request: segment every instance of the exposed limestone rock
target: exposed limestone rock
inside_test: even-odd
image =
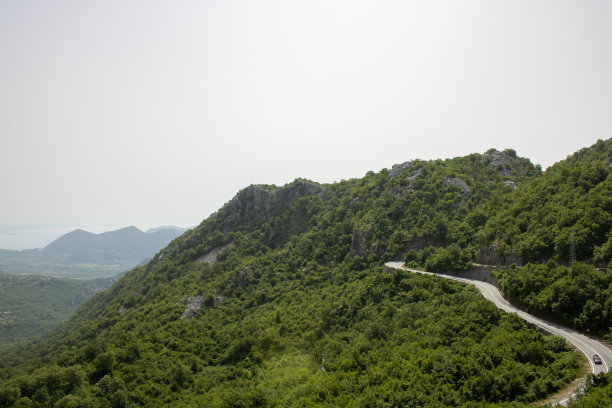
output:
[[[489,245],[489,246],[481,248],[477,259],[477,263],[483,265],[504,266],[508,266],[512,264],[522,265],[522,262],[519,256],[513,251],[506,251],[502,250],[496,245]]]
[[[181,317],[183,319],[190,320],[195,314],[199,313],[204,297],[203,295],[193,296],[188,298],[185,310]]]
[[[452,186],[456,187],[462,190],[463,191],[462,195],[465,197],[465,196],[469,196],[471,193],[471,189],[469,185],[463,180],[458,178],[445,178],[443,184],[445,187]]]
[[[516,189],[516,183],[512,181],[508,180],[506,180],[505,182],[504,180],[504,185],[510,187],[514,189]]]
[[[228,244],[227,245],[215,248],[207,253],[207,254],[201,256],[197,258],[195,262],[198,263],[207,263],[212,266],[217,262],[218,255],[226,249],[230,248],[234,246],[234,242],[232,242]]]
[[[224,230],[228,231],[235,227],[240,226],[249,225],[256,222],[262,222],[290,208],[298,199],[311,195],[323,194],[324,187],[309,181],[299,179],[278,189],[269,186],[253,185],[242,190],[229,202],[220,210],[219,215],[223,220],[224,226]]]
[[[409,192],[415,191],[415,187],[416,181],[422,172],[420,168],[413,171],[410,175],[405,177],[405,183],[403,179],[400,186],[392,192],[398,197],[404,197],[408,191]]]
[[[389,179],[394,177],[400,174],[402,171],[411,167],[414,165],[414,161],[408,161],[401,164],[399,164],[393,165],[391,170],[389,171],[388,176]]]
[[[406,179],[408,182],[408,188],[412,190],[413,188],[414,190],[414,185],[416,180],[420,175],[422,173],[422,169],[418,169],[410,176],[406,177]]]
[[[515,151],[507,149],[502,152],[492,149],[484,154],[482,157],[482,161],[495,168],[498,174],[502,176],[510,176],[512,173],[510,165],[518,159]]]
[[[130,309],[125,307],[126,306],[121,305],[118,310],[118,312],[121,316],[122,315],[128,310]]]

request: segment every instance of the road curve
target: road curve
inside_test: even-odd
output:
[[[393,269],[400,269],[419,274],[435,275],[476,286],[486,299],[491,301],[499,308],[509,313],[515,313],[523,319],[539,327],[548,332],[561,336],[581,351],[588,359],[591,365],[592,373],[597,374],[601,372],[609,372],[612,365],[612,350],[605,345],[580,333],[533,316],[513,306],[504,299],[498,289],[493,285],[482,281],[417,270],[405,267],[403,262],[388,262],[384,265]],[[601,356],[602,364],[598,365],[593,363],[593,354]]]

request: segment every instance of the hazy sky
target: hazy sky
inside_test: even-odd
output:
[[[404,1],[231,1],[169,1],[5,0],[0,2],[0,224],[139,225],[195,225],[230,199],[241,188],[253,183],[285,184],[300,176],[324,183],[356,177],[414,158],[429,159],[453,157],[494,148],[512,148],[545,168],[584,146],[612,137],[612,1]]]

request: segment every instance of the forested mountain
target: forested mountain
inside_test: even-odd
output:
[[[522,262],[543,263],[503,269],[497,272],[500,287],[510,299],[534,312],[542,314],[584,331],[597,334],[612,342],[612,274],[609,269],[598,270],[592,266],[578,262],[570,268],[566,267],[572,253],[571,245],[576,260],[602,267],[612,268],[612,158],[611,141],[600,141],[589,148],[583,149],[551,167],[540,177],[519,186],[515,192],[508,197],[502,208],[487,223],[481,234],[482,242],[493,242],[501,259],[511,253],[518,254]]]
[[[162,227],[144,232],[133,226],[98,234],[77,229],[60,237],[43,248],[18,251],[0,250],[0,264],[6,273],[21,274],[36,274],[82,278],[110,277],[138,265],[167,245],[175,238],[183,233],[185,229],[174,227]]]
[[[612,179],[611,175],[612,158],[610,154],[611,141],[600,141],[591,147],[583,149],[551,167],[540,177],[519,186],[514,194],[508,197],[503,205],[487,223],[481,238],[483,243],[494,242],[502,256],[512,252],[517,253],[523,262],[539,262],[549,259],[553,259],[559,262],[568,262],[570,255],[570,244],[573,236],[576,259],[607,266],[612,258]]]
[[[100,234],[96,234],[81,230],[76,230],[62,236],[45,247],[41,252],[41,257],[48,259],[67,260],[71,262],[92,262],[97,263],[102,262],[115,263],[127,260],[139,262],[148,254],[154,251],[154,247],[166,246],[175,236],[179,235],[179,231],[163,230],[155,234],[147,234],[135,227],[127,227],[115,231],[111,231]]]
[[[440,278],[384,271],[382,263],[397,258],[432,270],[465,269],[475,260],[522,264],[531,261],[564,261],[565,255],[555,233],[573,227],[577,252],[582,261],[610,262],[606,246],[611,226],[604,216],[589,224],[583,213],[609,211],[610,167],[604,164],[612,143],[608,140],[571,156],[568,160],[544,172],[511,150],[486,152],[448,160],[412,161],[359,178],[326,185],[299,179],[283,187],[256,185],[243,189],[219,211],[172,242],[145,265],[132,270],[112,288],[93,297],[68,322],[48,338],[0,360],[0,406],[211,406],[215,407],[290,406],[521,407],[560,389],[578,374],[581,359],[559,337],[544,335],[515,316],[500,312],[472,288]],[[539,212],[545,207],[583,206],[562,223]],[[584,179],[572,169],[584,168]]]

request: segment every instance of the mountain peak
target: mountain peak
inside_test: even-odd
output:
[[[265,185],[251,185],[239,191],[237,195],[220,210],[219,214],[223,219],[225,226],[225,230],[229,230],[239,225],[250,224],[270,218],[289,208],[299,199],[306,196],[319,194],[323,191],[324,187],[317,183],[304,179],[297,179],[292,182],[280,187]]]

